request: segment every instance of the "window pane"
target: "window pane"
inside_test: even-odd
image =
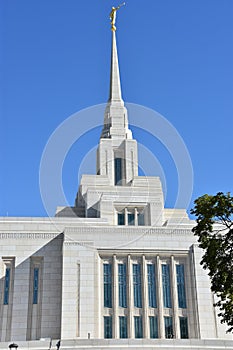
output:
[[[118,213],[118,225],[125,225],[125,217],[124,213]]]
[[[104,317],[104,338],[112,338],[112,318],[111,316],[108,316]]]
[[[122,183],[122,159],[120,158],[115,158],[115,185],[121,185]]]
[[[134,317],[135,333],[135,338],[141,338],[143,337],[142,326],[142,317],[140,316],[136,316]]]
[[[140,264],[133,264],[133,282],[134,300],[134,306],[137,307],[141,308],[142,306],[142,302],[141,285],[141,268]]]
[[[119,306],[124,308],[127,307],[127,292],[126,275],[126,264],[118,264],[118,280],[119,298]]]
[[[120,316],[119,319],[119,334],[120,338],[126,338],[128,337],[127,326],[127,317],[125,316]]]
[[[178,304],[179,308],[186,308],[186,301],[185,284],[184,267],[184,265],[176,265],[177,281],[178,300]]]
[[[10,281],[10,274],[11,270],[10,268],[6,268],[5,275],[4,293],[4,305],[8,305],[9,301],[9,297]]]
[[[166,264],[162,264],[162,277],[163,291],[163,295],[164,307],[169,308],[171,308],[171,297],[170,280],[170,266]]]
[[[144,220],[144,213],[138,213],[138,225],[140,226],[143,225],[141,226],[145,225]]]
[[[112,308],[112,265],[110,264],[105,264],[103,265],[104,271],[104,307]]]
[[[135,217],[133,213],[129,213],[128,216],[128,225],[135,225]]]
[[[150,338],[158,338],[158,326],[157,317],[153,316],[151,316],[149,317],[150,331]]]
[[[148,301],[149,307],[151,307],[155,308],[156,306],[156,293],[155,276],[155,265],[153,264],[147,264],[148,283]]]
[[[165,331],[165,338],[169,338],[170,339],[174,337],[173,334],[173,330],[172,317],[164,317]]]
[[[33,304],[37,304],[38,302],[38,295],[39,279],[39,268],[34,268],[33,283]]]
[[[180,317],[180,329],[181,339],[187,339],[189,338],[188,331],[188,322],[187,317]]]

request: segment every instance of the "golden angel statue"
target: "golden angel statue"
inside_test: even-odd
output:
[[[125,5],[125,2],[119,5],[119,6],[115,8],[116,7],[112,7],[112,9],[110,15],[111,25],[111,29],[114,31],[116,31],[115,22],[116,24],[116,13],[120,8],[121,7]]]

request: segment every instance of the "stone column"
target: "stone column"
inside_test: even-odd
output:
[[[174,260],[174,256],[171,256],[171,286],[172,296],[173,314],[173,322],[174,328],[173,330],[174,338],[180,338],[179,322],[178,309],[178,297],[177,286],[176,269],[176,265]]]
[[[143,285],[142,294],[142,298],[143,316],[143,337],[145,338],[149,338],[149,330],[148,311],[148,293],[147,274],[147,269],[145,255],[143,255],[142,258],[142,287]]]
[[[118,332],[118,311],[117,313],[118,307],[118,276],[116,256],[117,255],[113,255],[113,282],[112,287],[113,285],[113,291],[112,295],[113,299],[113,326],[113,338],[117,338],[119,337]]]
[[[158,291],[158,325],[159,337],[163,339],[165,339],[164,321],[163,314],[163,306],[162,283],[162,278],[161,265],[160,258],[161,257],[157,256],[157,265],[156,263],[157,269],[157,274],[156,272],[158,279],[157,277],[158,285],[157,289]]]
[[[127,262],[127,276],[128,284],[127,282],[128,288],[127,292],[128,294],[128,338],[133,338],[134,333],[133,326],[133,309],[134,305],[133,296],[133,291],[132,274],[132,270],[131,259],[130,255],[128,255]]]

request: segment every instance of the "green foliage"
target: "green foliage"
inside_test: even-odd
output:
[[[201,263],[206,270],[207,268],[211,281],[211,290],[217,295],[218,300],[214,306],[219,307],[220,313],[217,315],[221,317],[221,323],[226,323],[229,327],[227,332],[233,332],[233,224],[232,220],[233,212],[233,198],[229,193],[225,194],[220,192],[213,196],[205,194],[194,201],[195,205],[191,212],[193,214],[197,217],[197,224],[193,229],[194,234],[198,237],[199,247],[204,250],[204,254]]]

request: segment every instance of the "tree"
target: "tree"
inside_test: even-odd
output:
[[[220,192],[213,196],[206,194],[196,199],[194,208],[190,212],[197,217],[197,224],[192,230],[197,237],[198,237],[199,247],[205,251],[201,261],[203,268],[208,270],[211,282],[211,290],[218,296],[217,301],[213,306],[218,307],[220,311],[218,315],[221,317],[221,323],[226,323],[229,327],[226,332],[233,332],[233,223],[232,219],[233,213],[233,198],[229,193],[225,194]]]

